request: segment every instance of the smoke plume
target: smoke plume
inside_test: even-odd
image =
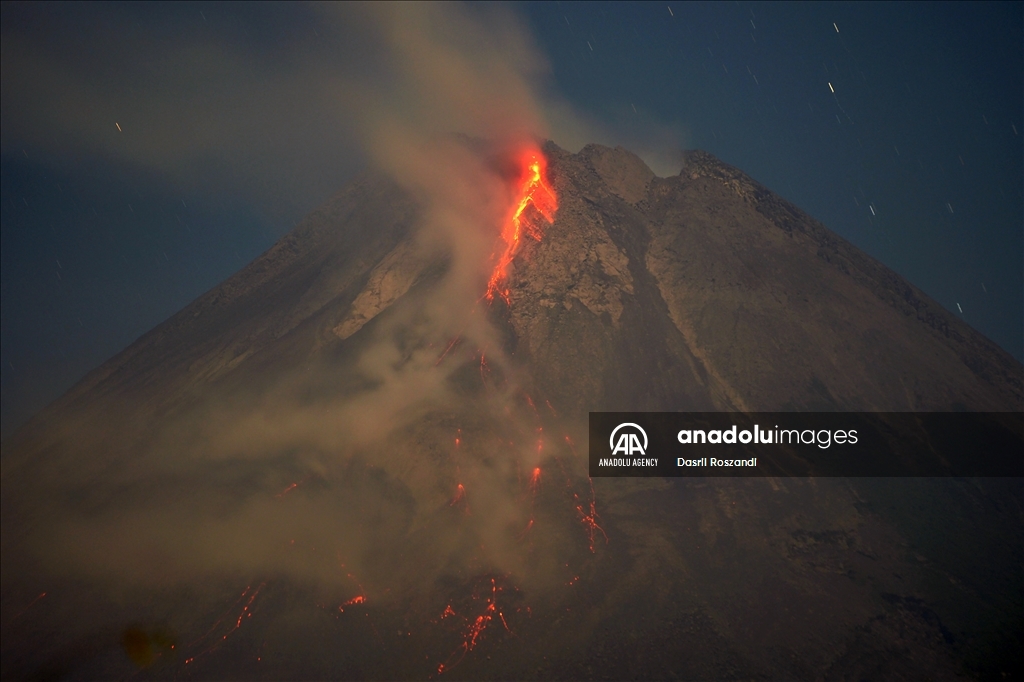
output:
[[[516,155],[551,136],[544,111],[556,108],[564,125],[568,110],[544,92],[546,66],[515,16],[503,8],[390,3],[385,5],[317,8],[325,35],[352,36],[373,47],[368,68],[332,74],[329,65],[316,65],[318,98],[330,103],[346,140],[413,199],[418,209],[414,232],[376,264],[347,318],[334,327],[333,352],[310,352],[267,379],[257,377],[202,389],[193,403],[170,410],[121,402],[105,418],[125,422],[114,436],[105,424],[65,424],[64,443],[75,443],[30,485],[37,532],[28,542],[47,572],[149,586],[195,583],[207,576],[240,576],[256,581],[278,576],[325,586],[337,595],[385,601],[431,590],[445,576],[501,575],[518,584],[553,585],[568,550],[560,529],[576,522],[576,508],[563,501],[546,536],[533,530],[535,519],[546,513],[541,488],[551,476],[586,497],[582,468],[541,473],[553,451],[567,457],[570,425],[548,434],[556,412],[539,412],[528,394],[529,378],[506,351],[500,311],[482,297],[517,188]],[[173,150],[152,148],[135,154],[173,154]]]

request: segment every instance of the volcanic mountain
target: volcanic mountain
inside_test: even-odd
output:
[[[548,142],[539,151],[554,204],[521,203],[523,231],[503,261],[496,250],[477,273],[458,244],[430,236],[431,209],[416,192],[381,173],[367,172],[318,209],[262,256],[102,365],[9,440],[3,454],[3,677],[144,674],[158,677],[381,678],[948,678],[1009,672],[1020,664],[1024,496],[1019,479],[587,479],[587,411],[735,411],[1020,412],[1024,403],[1024,369],[1015,359],[909,283],[749,177],[703,152],[689,152],[680,175],[661,179],[630,151],[590,145],[574,155]],[[502,263],[500,296],[487,296],[482,285],[495,261]],[[491,158],[496,177],[511,177]]]

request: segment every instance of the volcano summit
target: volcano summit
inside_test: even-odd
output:
[[[590,145],[573,155],[551,143],[523,155],[498,153],[479,143],[446,141],[444,157],[475,170],[431,195],[382,174],[366,173],[317,210],[262,256],[102,365],[13,436],[3,454],[3,677],[118,676],[139,670],[152,677],[577,679],[726,678],[932,678],[997,675],[1020,665],[1024,496],[1019,479],[588,479],[585,460],[588,411],[702,411],[1021,412],[1024,396],[1022,365],[911,284],[741,172],[702,152],[690,152],[679,175],[661,179],[630,151]]]

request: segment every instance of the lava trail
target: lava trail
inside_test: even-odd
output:
[[[518,193],[510,215],[503,226],[501,235],[504,247],[501,253],[496,255],[496,263],[489,280],[486,295],[487,301],[492,301],[496,294],[509,303],[509,291],[507,287],[508,269],[519,249],[524,232],[536,240],[540,240],[541,232],[536,220],[532,220],[526,209],[532,206],[549,223],[553,222],[558,206],[557,198],[547,179],[547,160],[538,149],[526,151],[521,157],[522,171]]]

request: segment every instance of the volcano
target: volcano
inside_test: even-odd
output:
[[[627,149],[589,145],[574,155],[548,141],[529,162],[532,181],[477,143],[460,143],[511,187],[515,230],[477,233],[498,246],[466,256],[450,238],[433,238],[423,224],[448,225],[454,218],[388,175],[367,171],[257,259],[94,371],[5,442],[3,457],[3,677],[109,677],[458,679],[801,679],[986,677],[1019,672],[1024,641],[1023,492],[1020,479],[593,479],[585,471],[589,411],[708,411],[1019,412],[1024,408],[1024,368],[1010,355],[893,272],[745,174],[702,151],[689,152],[680,175],[661,178]]]

